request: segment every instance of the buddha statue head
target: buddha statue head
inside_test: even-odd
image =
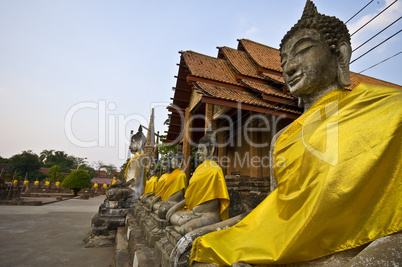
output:
[[[156,165],[154,161],[150,164],[150,165],[149,169],[147,173],[147,179],[148,179],[155,175],[156,171]]]
[[[289,30],[283,38],[280,45],[281,63],[283,70],[283,76],[288,87],[291,93],[301,98],[310,96],[322,91],[342,88],[351,84],[349,72],[349,65],[351,54],[350,36],[346,25],[341,21],[335,17],[328,16],[318,13],[317,8],[311,0],[307,0],[301,19]]]
[[[138,129],[138,132],[131,137],[130,150],[132,154],[142,153],[144,149],[144,147],[146,143],[146,138],[142,131],[142,126],[140,125]]]
[[[184,160],[184,156],[182,152],[182,147],[179,145],[178,144],[176,153],[171,159],[171,164],[173,169],[175,169],[182,168]]]
[[[170,167],[170,160],[167,158],[163,158],[161,161],[161,168],[163,173],[169,173]]]
[[[207,160],[211,160],[213,158],[215,150],[215,141],[213,137],[213,133],[211,125],[209,125],[207,129],[206,133],[200,140],[198,145],[197,154],[198,159],[200,163],[201,163]]]

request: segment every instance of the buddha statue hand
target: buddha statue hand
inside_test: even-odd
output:
[[[193,242],[197,237],[202,236],[208,233],[228,228],[236,224],[245,217],[248,213],[248,212],[237,216],[221,222],[203,227],[197,229],[188,233],[181,238],[177,243],[170,256],[170,260],[171,266],[177,267],[182,266],[189,266],[189,262],[187,262],[187,265],[183,265],[183,259],[188,258],[189,252],[191,250]]]
[[[133,195],[134,191],[129,187],[115,187],[113,188],[109,188],[107,191],[106,196],[109,201],[124,201],[131,197]]]
[[[164,219],[166,218],[166,215],[167,213],[173,205],[169,202],[167,201],[163,201],[160,205],[157,213],[159,217],[159,218]]]
[[[161,196],[160,195],[155,197],[152,199],[152,200],[151,204],[149,208],[152,209],[155,204],[156,203],[160,201],[161,201]]]
[[[166,219],[169,220],[170,220],[171,216],[179,210],[185,207],[186,203],[186,200],[185,199],[181,201],[176,204],[170,208],[166,215]]]

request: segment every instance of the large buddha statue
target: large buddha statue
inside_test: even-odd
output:
[[[192,245],[191,262],[194,267],[209,264],[227,266],[239,262],[256,265],[284,264],[308,261],[332,254],[361,247],[377,239],[398,236],[402,228],[402,93],[400,89],[362,84],[357,85],[351,92],[343,88],[350,85],[349,64],[351,53],[350,36],[345,24],[336,18],[320,14],[312,2],[308,0],[302,17],[283,38],[280,48],[283,76],[291,93],[299,97],[300,103],[304,108],[304,113],[285,130],[274,143],[273,158],[284,164],[273,165],[273,174],[277,182],[277,188],[262,202],[242,220],[228,229],[223,229],[231,225],[220,225],[221,231],[211,232],[196,239]]]
[[[119,201],[123,201],[129,198],[138,199],[140,195],[142,195],[144,191],[145,177],[145,155],[143,154],[144,148],[146,142],[146,138],[142,131],[142,127],[140,126],[137,133],[131,137],[130,150],[134,156],[131,158],[127,164],[125,172],[125,181],[126,182],[112,185],[107,191],[106,195],[108,200]]]
[[[205,136],[200,139],[197,152],[198,161],[203,163],[199,165],[191,178],[183,200],[171,208],[168,212],[166,217],[174,227],[182,236],[195,229],[221,221],[229,218],[228,209],[230,201],[224,177],[222,170],[216,162],[212,161],[214,155],[215,145],[213,140],[211,127],[209,127]]]
[[[153,200],[152,208],[158,215],[161,219],[165,219],[167,211],[174,205],[184,199],[184,194],[187,187],[187,178],[185,173],[182,169],[184,158],[182,152],[181,147],[178,147],[177,152],[171,159],[171,164],[174,171],[167,176],[166,180],[162,188],[159,196],[155,196]]]

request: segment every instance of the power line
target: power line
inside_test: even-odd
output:
[[[386,39],[366,52],[357,58],[353,60],[350,64],[351,64],[367,54],[373,50],[387,41],[398,34],[402,31],[402,29],[400,30],[396,33]]]
[[[362,29],[363,28],[368,24],[371,22],[385,11],[399,0],[395,0],[394,2],[389,5],[379,13],[371,19],[357,30],[353,33],[350,35],[352,36]]]
[[[355,14],[348,20],[344,23],[346,24],[351,20],[363,10],[375,0],[372,0],[367,4]]]
[[[368,68],[364,69],[363,71],[359,72],[359,74],[363,73],[363,72],[368,70],[382,63],[383,63],[388,60],[402,53],[402,51],[401,51],[396,54],[390,57],[388,57],[388,58],[381,61],[373,65]]]
[[[388,28],[394,24],[402,18],[402,16],[400,16],[400,17],[386,27],[376,34],[362,44],[353,50],[352,52],[356,51],[358,49],[374,38],[384,31]]]

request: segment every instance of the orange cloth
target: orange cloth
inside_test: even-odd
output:
[[[221,167],[217,163],[213,161],[207,160],[198,166],[190,180],[189,185],[185,193],[186,205],[184,209],[189,211],[198,205],[211,200],[215,199],[219,199],[220,203],[220,216],[223,221],[229,218],[228,207],[230,203],[229,195],[227,189],[225,179]]]
[[[164,185],[161,192],[161,201],[165,201],[171,196],[177,192],[183,189],[186,189],[187,185],[187,180],[186,175],[184,171],[180,169],[176,169],[168,176]]]
[[[359,246],[379,238],[402,230],[402,90],[398,89],[364,84],[359,84],[353,91],[335,90],[330,92],[317,101],[311,108],[287,128],[276,141],[274,149],[274,173],[279,186],[245,218],[233,227],[205,235],[196,239],[193,244],[191,261],[214,263],[220,266],[229,266],[234,262],[243,262],[256,265],[283,264],[310,260]]]

